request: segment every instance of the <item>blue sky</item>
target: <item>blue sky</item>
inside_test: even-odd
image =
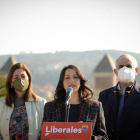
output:
[[[122,50],[140,53],[140,1],[138,0],[77,0],[0,0],[0,55],[5,54],[17,54],[23,51],[27,53],[33,52],[34,53],[40,53],[60,51],[76,51],[99,50],[104,50],[109,49]]]

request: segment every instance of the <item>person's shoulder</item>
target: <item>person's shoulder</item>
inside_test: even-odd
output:
[[[53,101],[48,101],[50,102],[45,103],[44,107],[45,111],[47,108],[47,110],[51,110],[55,108],[53,105]]]
[[[110,93],[111,95],[113,91],[114,93],[114,87],[110,87],[110,88],[105,89],[99,93],[99,99],[97,100],[102,101],[103,99],[104,98],[106,97],[106,99],[109,99]]]
[[[52,106],[53,102],[54,101],[50,101],[46,103],[45,106]]]
[[[100,95],[109,94],[112,90],[113,92],[114,87],[109,87],[111,88],[107,88],[103,90],[99,93]]]
[[[96,100],[92,100],[92,104],[90,106],[90,111],[91,109],[93,113],[95,111],[96,109],[96,111],[100,109],[101,107],[102,109],[102,103],[101,102]]]
[[[115,88],[113,87],[109,87],[111,88],[107,88],[101,91],[101,93],[107,92],[112,90],[113,89]]]
[[[136,91],[140,93],[140,85],[137,81],[134,86]]]
[[[46,102],[46,99],[37,95],[35,96],[37,96],[37,100],[42,102],[42,101]]]
[[[103,104],[101,102],[96,100],[92,100],[92,106],[100,106],[100,104]]]
[[[40,106],[44,106],[46,102],[47,102],[45,98],[39,97],[41,96],[36,95],[37,99],[37,100],[36,102],[32,96],[29,100],[29,102],[32,102]]]

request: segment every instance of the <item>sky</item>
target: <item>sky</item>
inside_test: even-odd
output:
[[[61,51],[78,51],[101,50],[106,50],[110,49],[128,51],[133,52],[140,53],[140,0],[0,0],[0,55],[13,54],[18,54],[22,52],[29,53],[43,53]]]

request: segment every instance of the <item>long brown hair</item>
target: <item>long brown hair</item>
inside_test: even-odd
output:
[[[36,100],[37,102],[37,97],[33,91],[32,90],[32,79],[31,74],[29,70],[26,65],[25,65],[21,63],[17,63],[13,65],[10,69],[7,76],[6,83],[6,105],[10,107],[12,107],[12,103],[14,103],[15,99],[17,96],[15,92],[14,88],[11,88],[11,83],[13,74],[16,69],[23,69],[27,74],[29,79],[29,83],[28,90],[27,88],[25,95],[24,93],[23,99],[24,101],[28,101],[30,97],[33,97],[35,102]]]
[[[64,106],[65,100],[66,91],[65,90],[63,85],[64,75],[65,77],[65,72],[67,69],[71,69],[75,70],[76,73],[80,80],[80,85],[81,85],[78,91],[79,98],[82,98],[84,101],[84,98],[88,98],[85,101],[86,103],[90,105],[91,104],[91,100],[89,99],[92,99],[93,95],[93,92],[91,88],[89,87],[87,82],[88,82],[83,74],[80,70],[80,69],[73,65],[67,65],[69,66],[65,66],[62,70],[60,74],[60,76],[58,84],[56,88],[54,97],[55,101],[54,99],[53,104],[55,106],[61,107],[59,106]]]

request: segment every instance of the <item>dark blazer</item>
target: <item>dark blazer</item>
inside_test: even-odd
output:
[[[122,110],[119,123],[119,127],[118,131],[119,135],[119,140],[140,140],[140,86],[136,81],[134,85],[134,86],[127,98],[124,104],[124,106]],[[117,106],[117,96],[114,92],[114,87],[108,89],[106,89],[101,92],[100,93],[99,97],[99,101],[101,101],[103,106],[106,123],[107,133],[110,140],[117,140],[116,130],[117,116],[117,111],[118,113]]]
[[[97,101],[93,101],[93,104],[89,106],[89,105],[86,104],[84,100],[80,99],[79,110],[79,121],[88,122],[86,121],[92,120],[92,126],[93,134],[92,132],[93,136],[92,139],[99,140],[108,140],[108,138],[106,132],[105,122],[104,115],[102,107],[102,105],[101,103]],[[52,106],[52,102],[49,102],[45,104],[44,109],[44,116],[43,121],[46,122],[60,122],[61,120],[61,114],[62,108],[60,107],[57,108]]]

